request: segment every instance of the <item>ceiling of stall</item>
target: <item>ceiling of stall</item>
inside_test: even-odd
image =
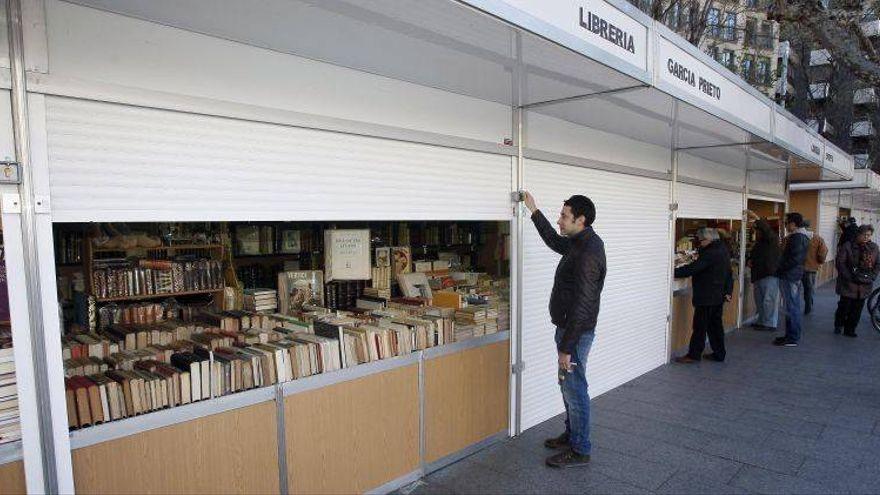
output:
[[[533,111],[582,125],[668,148],[672,140],[674,98],[631,77],[542,38],[519,29],[458,2],[447,0],[274,0],[243,2],[236,0],[65,0],[78,4],[225,39],[360,70],[366,72],[516,107],[518,93],[522,94],[520,104],[530,105],[591,94],[597,94],[588,98],[534,106]],[[789,160],[788,153],[742,129],[699,108],[681,102],[678,113],[678,147],[705,159],[744,169],[746,149],[739,144],[748,144],[761,158],[752,158],[750,169],[784,168]],[[520,56],[516,49],[518,33],[521,45]]]

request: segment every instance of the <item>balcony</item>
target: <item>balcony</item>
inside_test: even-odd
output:
[[[875,88],[863,88],[855,91],[853,100],[855,104],[859,104],[876,103],[877,101],[876,91]]]
[[[861,28],[865,35],[869,37],[880,35],[880,20],[874,20],[861,23]]]
[[[869,162],[869,154],[853,154],[854,162],[854,167],[857,169],[863,169],[868,168]]]
[[[823,118],[821,119],[809,119],[805,121],[808,127],[815,131],[819,133],[826,133],[833,132],[833,126],[829,123],[827,119]]]
[[[873,136],[875,132],[872,121],[865,120],[863,121],[859,121],[852,124],[851,135],[853,137],[866,137]]]
[[[829,83],[815,83],[810,85],[809,91],[810,93],[810,98],[814,100],[821,100],[829,97]]]
[[[830,52],[826,49],[822,49],[820,50],[815,50],[811,51],[810,58],[810,65],[812,66],[827,65],[831,63],[830,56]]]

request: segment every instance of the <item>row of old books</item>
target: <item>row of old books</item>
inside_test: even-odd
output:
[[[254,344],[231,342],[221,334],[208,338],[197,338],[193,341],[177,343],[178,352],[168,353],[162,350],[141,349],[131,355],[132,361],[106,359],[96,368],[70,369],[66,380],[69,427],[79,428],[255,388],[336,370],[341,367],[338,341],[313,334],[281,331],[276,336],[277,340]],[[231,345],[215,346],[219,343]]]
[[[179,303],[173,297],[161,302],[133,303],[124,304],[110,303],[102,305],[98,310],[98,328],[108,328],[115,325],[144,325],[153,324],[169,320],[191,321],[198,312],[198,307]]]
[[[115,260],[96,260],[92,272],[92,293],[99,299],[179,293],[223,289],[224,281],[221,261],[204,259],[192,261],[140,260],[136,265],[126,260],[113,259]]]
[[[0,445],[20,440],[21,436],[15,365],[12,346],[0,342],[4,347],[0,345]]]

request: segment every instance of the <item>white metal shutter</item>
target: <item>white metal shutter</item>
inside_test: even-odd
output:
[[[608,269],[595,341],[588,362],[587,373],[591,395],[596,396],[665,363],[669,293],[668,278],[671,244],[668,228],[669,182],[540,161],[525,162],[525,185],[534,194],[549,221],[555,223],[564,200],[574,194],[584,194],[592,199],[597,209],[596,231],[605,244]],[[522,427],[526,429],[562,412],[563,406],[557,380],[557,355],[554,340],[554,328],[549,320],[548,303],[556,267],[560,257],[544,245],[533,226],[528,224],[524,230],[523,319],[522,340],[524,368],[522,383]]]
[[[832,260],[836,255],[838,206],[826,204],[821,201],[819,202],[818,223],[816,230],[825,241],[828,248],[828,260]]]
[[[47,120],[51,198],[54,221],[344,220],[502,220],[511,218],[512,157],[442,147],[278,125],[50,96],[47,100]]]
[[[786,170],[765,170],[763,171],[750,171],[748,177],[749,195],[758,197],[779,199],[784,198],[785,194]]]
[[[680,183],[677,186],[677,202],[679,206],[677,216],[681,218],[716,219],[741,219],[743,209],[743,196],[741,192],[736,192]]]

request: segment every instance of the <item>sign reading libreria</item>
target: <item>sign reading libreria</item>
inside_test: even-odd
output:
[[[749,124],[766,133],[770,133],[771,124],[770,107],[759,99],[733,82],[723,74],[665,38],[661,36],[658,48],[659,54],[659,62],[655,68],[657,79],[678,90],[695,97],[704,104],[699,106],[712,113],[714,108],[723,111],[714,113],[724,118],[729,115]]]
[[[585,1],[563,0],[505,0],[504,3],[546,24],[548,29],[539,29],[522,20],[492,10],[491,3],[480,0],[466,0],[467,2],[486,10],[570,48],[577,50],[561,33],[575,37],[642,70],[647,70],[647,27],[603,0]]]

